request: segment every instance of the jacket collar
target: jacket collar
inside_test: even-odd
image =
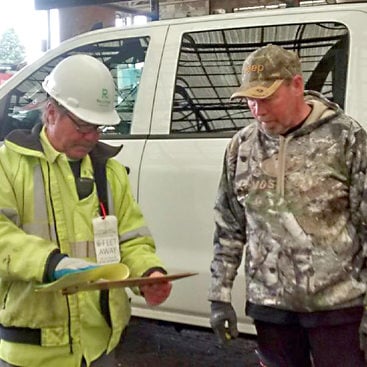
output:
[[[13,130],[4,140],[7,141],[32,151],[44,153],[40,138],[40,136],[43,126],[40,122],[39,124],[35,125],[32,130],[20,129]],[[104,162],[118,154],[122,148],[122,145],[117,147],[113,146],[100,142],[99,141],[90,153],[89,153],[91,157],[99,161]]]

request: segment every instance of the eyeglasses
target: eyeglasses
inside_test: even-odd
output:
[[[104,127],[103,125],[95,125],[87,123],[83,123],[79,121],[72,115],[68,112],[65,112],[65,113],[70,119],[73,123],[76,130],[81,133],[85,134],[93,132],[97,132],[98,133],[102,132],[102,131]]]

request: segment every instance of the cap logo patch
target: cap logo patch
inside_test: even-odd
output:
[[[264,71],[264,65],[258,64],[254,64],[250,65],[247,65],[244,71],[247,73],[253,72],[260,73],[263,71]]]

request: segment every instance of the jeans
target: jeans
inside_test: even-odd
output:
[[[363,353],[359,347],[359,322],[352,322],[347,324],[313,327],[304,327],[300,325],[282,325],[259,321],[255,321],[260,360],[263,358],[263,365],[270,367],[350,367],[366,367]]]

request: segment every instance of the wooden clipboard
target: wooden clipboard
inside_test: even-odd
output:
[[[149,277],[129,278],[122,280],[99,280],[71,286],[62,289],[62,293],[66,295],[73,294],[77,292],[84,291],[88,291],[109,289],[125,287],[133,287],[137,286],[159,284],[197,275],[198,273],[185,272],[187,273],[179,273],[161,276],[162,277]]]

